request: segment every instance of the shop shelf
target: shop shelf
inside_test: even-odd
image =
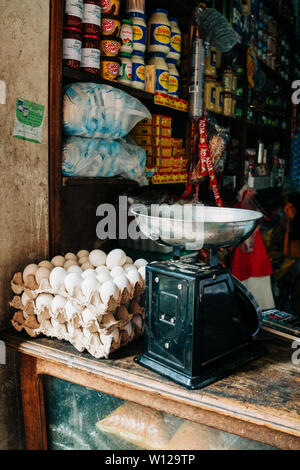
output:
[[[65,67],[63,67],[63,74],[64,82],[80,81],[81,82],[90,82],[109,85],[124,91],[142,101],[146,106],[151,107],[151,111],[153,110],[158,113],[165,113],[171,115],[175,115],[180,116],[185,119],[189,114],[185,111],[178,110],[166,106],[155,104],[154,99],[154,94],[147,92],[123,85],[117,82],[108,81],[103,79],[99,76],[86,72]]]

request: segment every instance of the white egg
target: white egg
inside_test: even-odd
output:
[[[80,260],[81,257],[88,257],[89,255],[89,251],[85,250],[80,250],[81,251],[78,251],[77,256]]]
[[[85,270],[82,274],[82,278],[85,279],[90,276],[95,277],[96,277],[97,274],[95,270],[91,268],[89,268]]]
[[[105,265],[106,259],[107,256],[105,252],[96,249],[96,250],[91,251],[89,255],[89,261],[93,266],[98,267],[102,265]]]
[[[87,277],[87,278],[83,280],[81,287],[82,291],[84,296],[89,297],[92,293],[94,291],[98,289],[99,285],[99,283],[96,278],[92,277]]]
[[[99,290],[102,301],[106,305],[112,296],[117,302],[120,292],[116,285],[111,281],[107,281],[101,285]]]
[[[35,274],[35,278],[38,285],[39,285],[42,279],[49,279],[51,271],[48,268],[44,267],[39,267],[36,272]]]
[[[127,332],[129,337],[131,337],[133,329],[131,321],[124,327],[125,332],[126,330]]]
[[[100,284],[102,284],[106,282],[111,281],[113,280],[112,276],[107,272],[104,271],[98,274],[97,275],[97,280],[98,280]]]
[[[68,260],[64,263],[64,269],[67,270],[68,270],[68,268],[74,265],[75,266],[79,265],[78,264],[78,262],[72,259]]]
[[[73,306],[73,305],[69,299],[66,303],[66,307],[65,305],[67,320],[70,322],[73,318],[74,316],[77,312],[77,308]]]
[[[114,278],[123,274],[124,275],[125,273],[122,267],[121,266],[117,266],[113,268],[110,273],[112,277],[113,278]]]
[[[117,266],[122,266],[125,264],[126,260],[126,254],[123,250],[119,249],[114,249],[107,255],[106,262],[106,266],[110,269],[111,269]]]
[[[73,297],[75,288],[81,285],[82,279],[81,275],[78,273],[68,273],[66,277],[64,279],[64,284],[67,291]]]
[[[127,277],[131,284],[131,285],[135,286],[136,284],[137,283],[141,283],[141,277],[137,270],[131,270],[127,273]]]
[[[65,258],[62,256],[58,255],[54,257],[53,257],[51,261],[52,264],[56,267],[63,267],[65,262]]]
[[[88,308],[85,308],[82,312],[82,318],[84,322],[84,323],[88,323],[90,321],[95,319],[95,315],[93,314],[92,313]]]
[[[137,326],[138,329],[142,329],[142,323],[143,325],[142,317],[139,315],[134,315],[132,319],[132,323],[136,326]]]
[[[123,274],[121,274],[113,279],[114,284],[115,284],[122,293],[126,287],[129,292],[131,289],[131,285],[129,279]]]
[[[32,299],[25,293],[27,292],[23,292],[22,296],[21,297],[21,301],[23,306],[26,306],[27,302]]]
[[[146,260],[141,258],[141,259],[136,260],[134,263],[134,264],[137,268],[138,269],[143,266],[145,266],[149,263]]]
[[[126,256],[126,260],[125,263],[128,264],[133,264],[133,259],[130,257]]]
[[[74,265],[70,266],[67,270],[68,273],[79,273],[81,275],[83,271],[82,270],[80,266],[76,265]]]
[[[77,261],[77,257],[74,253],[70,252],[65,255],[65,260],[72,260]]]
[[[51,272],[49,277],[49,281],[51,286],[54,290],[58,290],[60,287],[64,282],[64,278],[66,277],[67,273],[63,267],[55,267]]]
[[[82,263],[81,267],[83,271],[87,270],[88,269],[94,269],[94,266],[89,262],[87,262],[83,264]]]
[[[50,261],[46,260],[41,260],[43,261],[39,262],[38,266],[40,267],[44,267],[50,269],[48,270],[52,270],[54,267],[54,266]]]
[[[144,281],[146,278],[146,266],[141,266],[138,270],[139,273],[143,279]]]
[[[30,265],[26,266],[23,272],[23,280],[25,284],[26,282],[27,276],[30,275],[35,275],[36,272],[38,268],[38,265],[36,264],[28,264]]]
[[[60,295],[56,295],[53,299],[51,305],[51,309],[53,313],[54,314],[60,313],[58,312],[61,311],[65,311],[66,303],[66,302],[65,298]]]
[[[51,307],[52,302],[53,300],[53,296],[50,294],[41,294],[36,298],[35,303],[37,308],[39,309],[43,307]]]
[[[126,264],[123,266],[123,270],[127,273],[131,270],[132,270],[132,269],[137,271],[136,265],[135,267],[134,264]]]
[[[102,273],[100,272],[105,272],[110,273],[110,271],[108,267],[104,265],[103,266],[97,267],[95,270],[97,274]]]
[[[80,260],[78,261],[79,265],[82,265],[89,262],[89,260],[88,256],[84,256],[78,259]]]

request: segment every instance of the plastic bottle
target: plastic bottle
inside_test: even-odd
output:
[[[170,50],[171,32],[171,27],[170,23],[168,19],[168,11],[163,9],[154,9],[148,23],[148,53],[161,53],[165,56],[169,55]]]

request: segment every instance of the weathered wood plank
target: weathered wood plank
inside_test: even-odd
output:
[[[134,356],[142,351],[142,342],[137,342],[116,352],[111,360],[97,360],[86,353],[79,353],[68,343],[45,338],[25,339],[15,333],[2,336],[10,346],[25,354],[32,355],[38,358],[37,367],[38,373],[52,375],[91,388],[148,406],[167,411],[172,414],[280,448],[287,449],[300,449],[300,377],[299,368],[291,363],[291,350],[288,344],[273,340],[267,343],[268,353],[262,358],[245,366],[236,373],[201,390],[190,391],[140,366],[133,362]]]
[[[47,450],[47,439],[43,392],[41,378],[38,374],[37,369],[37,359],[31,356],[21,354],[20,363],[21,390],[22,394],[23,413],[24,417],[25,437],[26,446],[27,450]]]

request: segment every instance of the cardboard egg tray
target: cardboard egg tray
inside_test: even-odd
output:
[[[133,340],[143,335],[145,322],[144,303],[144,287],[137,283],[130,291],[124,289],[117,300],[111,297],[107,303],[103,304],[97,291],[88,298],[84,296],[80,288],[71,297],[63,286],[56,292],[52,289],[47,279],[43,279],[38,286],[33,275],[26,278],[26,286],[23,282],[22,273],[20,272],[15,274],[11,282],[11,288],[15,295],[9,304],[15,311],[11,323],[17,331],[25,330],[32,338],[41,334],[61,340],[69,341],[79,352],[86,350],[96,358],[108,358],[111,353],[121,347],[126,345]],[[54,313],[50,306],[38,308],[36,304],[36,298],[42,294],[58,295],[63,298],[62,303],[69,301],[69,312],[65,307],[57,308]],[[28,297],[27,303],[23,305],[21,297],[24,291]]]

